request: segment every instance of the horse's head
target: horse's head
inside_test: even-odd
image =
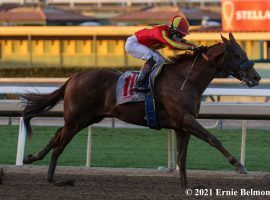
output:
[[[240,46],[236,41],[233,35],[230,32],[229,36],[229,40],[224,37],[221,34],[221,37],[223,41],[223,47],[220,52],[221,52],[218,57],[221,61],[218,66],[220,70],[218,71],[221,72],[228,74],[226,75],[231,75],[244,83],[249,87],[253,87],[259,84],[259,82],[261,78],[254,68],[254,62],[249,60],[246,53]],[[222,54],[223,59],[219,58]],[[217,51],[216,54],[217,56]]]

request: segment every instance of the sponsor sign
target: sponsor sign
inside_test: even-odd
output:
[[[222,25],[223,31],[270,31],[270,0],[222,0]]]

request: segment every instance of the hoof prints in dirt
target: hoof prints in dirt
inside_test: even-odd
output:
[[[198,196],[194,195],[195,190],[203,188],[212,189],[213,191],[213,196],[206,199],[213,200],[228,199],[228,197],[215,196],[214,190],[218,188],[225,190],[231,191],[232,189],[238,191],[242,188],[249,190],[251,189],[264,191],[269,190],[269,184],[268,179],[236,179],[214,178],[189,178],[188,188],[190,188],[192,192],[191,196],[187,196],[184,190],[180,189],[179,179],[176,177],[161,177],[151,176],[145,177],[141,176],[107,175],[66,175],[60,174],[56,176],[56,181],[59,183],[66,183],[57,188],[54,184],[49,184],[45,177],[45,174],[5,173],[5,182],[0,188],[0,200],[12,200],[16,199],[23,200],[36,200],[34,199],[45,200],[51,199],[56,200],[83,200],[87,199],[104,200],[169,200],[192,199],[198,199]],[[251,200],[264,200],[268,198],[264,196],[252,196]],[[234,200],[243,199],[240,195],[232,197]],[[71,188],[70,185],[74,184],[74,181],[65,181],[67,180],[76,180],[76,184]]]

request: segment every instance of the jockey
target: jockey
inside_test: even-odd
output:
[[[146,62],[143,66],[138,76],[137,82],[136,82],[134,87],[134,91],[143,92],[149,90],[144,82],[148,77],[152,69],[155,64],[161,64],[165,62],[165,58],[156,50],[163,48],[167,46],[172,49],[185,50],[192,50],[198,52],[200,51],[200,47],[198,47],[193,43],[182,38],[189,34],[189,24],[185,17],[181,16],[174,16],[169,22],[168,24],[162,25],[157,26],[150,29],[143,29],[138,31],[133,35],[128,38],[125,45],[125,49],[128,54],[134,57],[139,59],[146,60]]]

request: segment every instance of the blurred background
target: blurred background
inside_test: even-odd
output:
[[[236,38],[252,60],[260,63],[269,61],[270,55],[269,13],[270,5],[267,1],[248,0],[244,1],[231,0],[126,0],[0,0],[0,77],[11,77],[65,77],[75,72],[91,68],[115,68],[125,70],[130,69],[138,69],[143,62],[125,54],[124,47],[126,38],[141,28],[167,23],[171,16],[178,15],[183,15],[190,21],[192,33],[186,38],[199,44],[210,45],[220,41],[220,32],[226,36],[228,32],[233,32]],[[166,48],[160,51],[165,57],[184,52],[170,50]],[[268,76],[268,69],[267,65],[262,64],[258,67],[263,71],[263,76]]]

